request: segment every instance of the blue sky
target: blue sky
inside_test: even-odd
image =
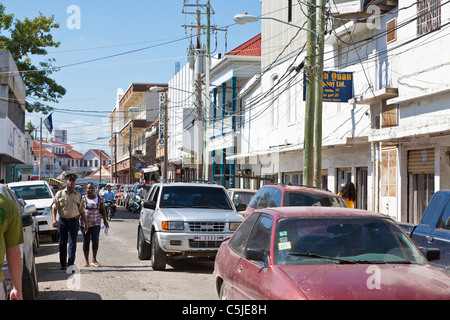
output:
[[[82,153],[91,148],[101,148],[110,153],[108,142],[109,131],[108,114],[114,107],[117,88],[127,89],[131,83],[166,83],[175,75],[175,65],[178,61],[182,67],[187,63],[187,48],[190,42],[190,29],[186,30],[180,26],[195,24],[195,15],[182,14],[184,0],[168,0],[164,1],[146,0],[130,0],[126,1],[110,0],[2,0],[7,13],[13,13],[18,19],[37,17],[41,11],[46,16],[54,15],[61,28],[52,32],[54,39],[61,42],[60,48],[48,48],[48,58],[56,58],[55,66],[69,66],[53,74],[53,78],[68,91],[59,103],[54,105],[53,120],[54,129],[68,129],[68,143]],[[212,17],[212,24],[222,28],[228,26],[227,38],[224,32],[219,32],[217,38],[212,37],[211,44],[213,54],[225,51],[225,43],[228,51],[260,33],[260,23],[248,24],[244,26],[234,25],[233,16],[239,13],[261,15],[261,5],[259,0],[210,0],[215,13]],[[73,11],[67,11],[71,5],[76,5],[80,11],[80,29],[67,27],[67,21],[73,22]],[[45,115],[28,113],[26,121],[31,120],[36,127],[41,117],[45,120]],[[190,0],[186,3],[195,4],[195,0]],[[113,55],[118,56],[104,58]]]

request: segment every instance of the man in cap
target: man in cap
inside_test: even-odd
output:
[[[83,231],[87,232],[87,223],[85,213],[85,205],[81,194],[75,190],[75,186],[77,175],[73,174],[66,174],[66,188],[57,192],[52,206],[53,220],[53,226],[58,229],[58,233],[59,247],[61,270],[65,270],[69,266],[74,265],[75,259],[78,232],[79,228],[79,216],[84,222],[85,230]],[[59,220],[56,219],[57,214],[59,214]],[[67,244],[69,245],[67,250]]]

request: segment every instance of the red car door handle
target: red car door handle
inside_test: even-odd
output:
[[[243,266],[242,265],[238,265],[237,268],[237,272],[240,273],[242,272]]]

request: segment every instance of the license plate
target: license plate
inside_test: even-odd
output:
[[[224,240],[224,236],[222,235],[195,235],[194,238],[195,241],[222,241]]]

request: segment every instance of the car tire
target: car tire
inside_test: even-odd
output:
[[[138,255],[139,260],[149,260],[151,257],[151,247],[145,240],[145,238],[142,230],[139,226],[138,235],[138,239],[137,243]]]
[[[156,233],[154,233],[152,237],[152,241],[151,248],[152,248],[151,252],[152,268],[155,270],[160,271],[164,271],[166,267],[167,258],[166,254],[161,248],[159,245]]]
[[[26,300],[35,300],[35,288],[33,278],[30,272],[26,266],[27,265],[23,264],[22,277],[22,291],[23,299]]]

